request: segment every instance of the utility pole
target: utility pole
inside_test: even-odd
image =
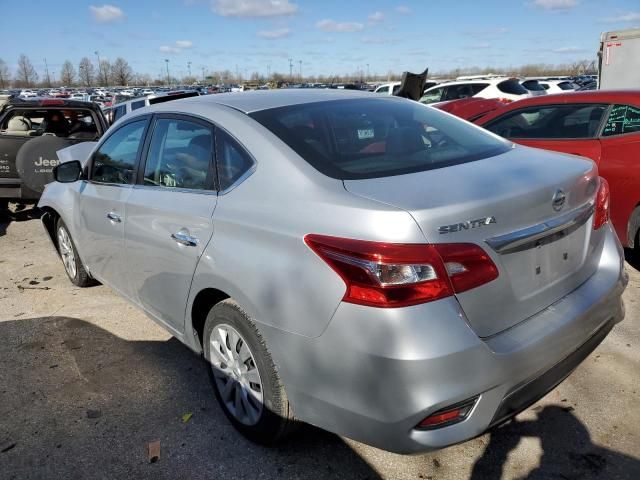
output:
[[[297,61],[299,62],[299,74],[300,82],[302,82],[302,60]]]
[[[369,81],[370,77],[369,63],[366,64],[367,68],[367,81]]]
[[[270,80],[271,76],[270,71],[270,64],[268,64],[267,67],[267,80]]]
[[[170,86],[170,82],[169,65],[169,59],[165,59],[166,66],[167,80],[167,86]]]
[[[102,80],[103,80],[102,73],[102,67],[101,62],[98,51],[94,51],[94,53],[97,57],[98,63],[98,67],[99,73],[98,71],[99,77],[99,83],[103,83]],[[103,86],[105,86],[104,84]]]
[[[189,77],[191,77],[191,66],[192,62],[190,60],[188,63],[187,61],[188,73]]]
[[[290,75],[289,78],[291,82],[293,79],[292,70],[293,72],[293,61],[290,57],[288,60],[289,60]]]
[[[45,67],[47,82],[49,89],[51,86],[51,82],[49,74],[47,62],[46,58],[44,58]]]
[[[202,67],[202,76],[203,86],[205,83],[205,67]]]

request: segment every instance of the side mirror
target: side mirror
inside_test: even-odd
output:
[[[54,167],[53,172],[54,179],[58,182],[63,183],[72,183],[76,181],[81,178],[82,172],[82,165],[80,161],[74,160],[73,161],[61,163]]]

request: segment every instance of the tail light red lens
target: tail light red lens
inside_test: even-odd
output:
[[[610,192],[608,183],[606,179],[600,177],[600,183],[595,202],[595,208],[593,224],[593,229],[596,230],[600,228],[610,220]]]
[[[409,306],[432,301],[471,289],[495,279],[498,275],[497,267],[480,247],[470,244],[402,244],[374,242],[310,234],[305,236],[305,243],[341,277],[347,286],[343,301],[358,304],[384,308]]]
[[[477,397],[439,411],[426,418],[419,423],[416,428],[423,430],[427,430],[439,428],[461,422],[469,416],[477,400]]]

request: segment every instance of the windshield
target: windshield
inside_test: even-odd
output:
[[[329,177],[341,179],[360,179],[390,176],[434,169],[482,159],[505,152],[511,145],[473,126],[430,107],[406,100],[376,98],[372,99],[340,100],[291,106],[255,112],[249,115],[266,127],[315,168]]]

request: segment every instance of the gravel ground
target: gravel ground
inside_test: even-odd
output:
[[[640,272],[628,264],[631,281],[625,295],[627,316],[589,358],[562,385],[504,427],[466,443],[437,452],[414,456],[394,455],[308,426],[285,445],[269,449],[249,443],[231,428],[214,399],[204,362],[105,286],[77,289],[67,280],[64,270],[41,226],[28,210],[0,220],[0,479],[49,478],[53,479],[180,478],[207,479],[516,479],[640,479]],[[160,440],[160,460],[150,464],[147,451],[148,443]],[[182,415],[193,414],[185,423]]]

